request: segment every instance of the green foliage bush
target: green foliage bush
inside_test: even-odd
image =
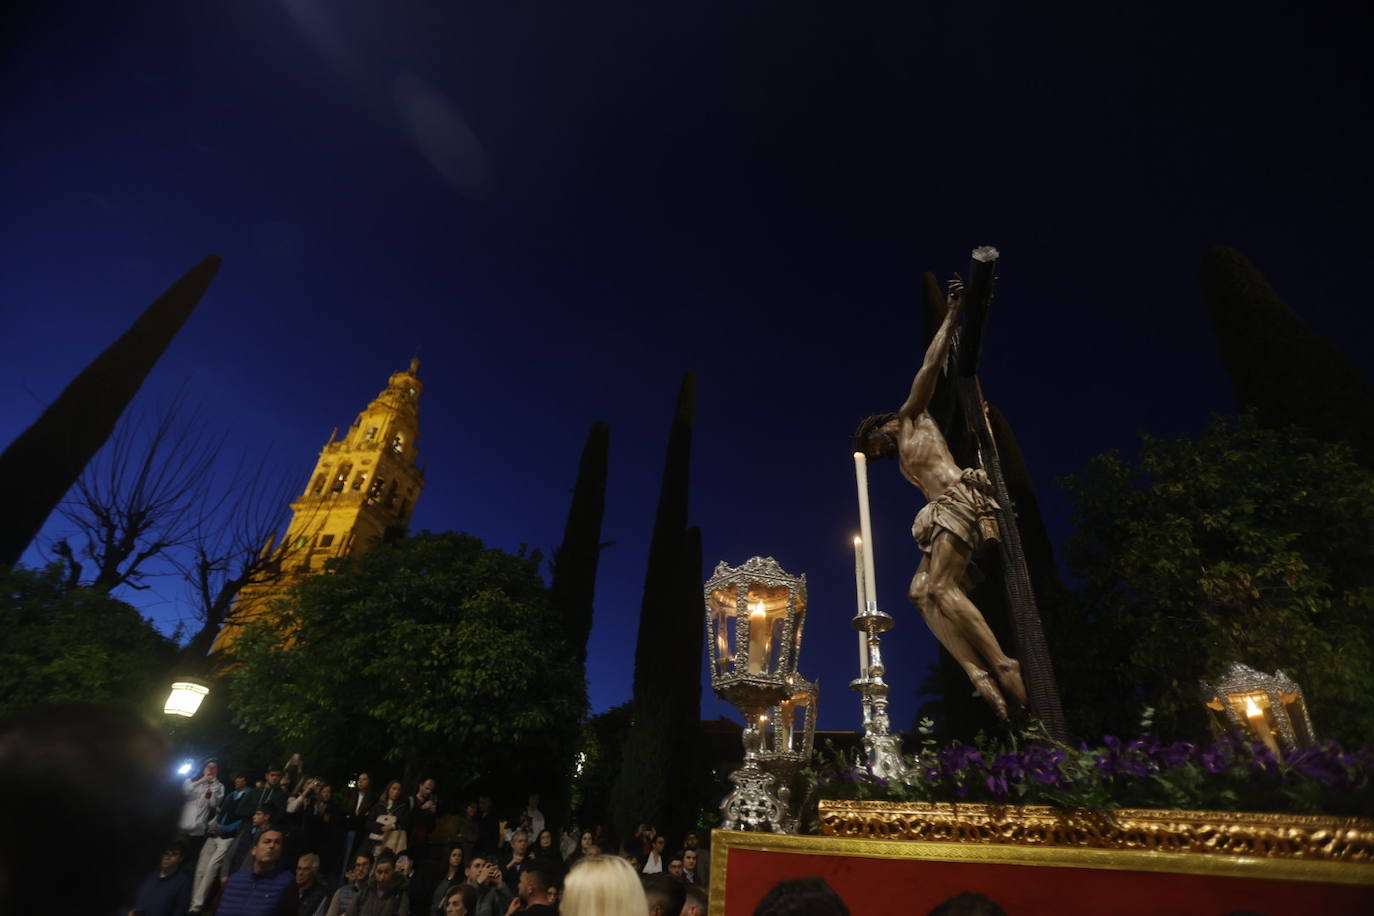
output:
[[[281,625],[258,622],[246,629],[229,679],[234,724],[248,732],[271,735],[277,747],[301,750],[321,772],[339,772],[359,760],[382,758],[392,763],[421,761],[439,767],[462,786],[495,772],[566,781],[586,700],[585,681],[563,629],[550,613],[546,591],[538,575],[539,557],[484,548],[480,540],[467,534],[425,534],[376,547],[362,556],[333,562],[330,574],[303,579],[280,605]]]
[[[128,703],[142,709],[151,709],[165,697],[166,676],[175,657],[175,644],[163,635],[133,607],[101,590],[85,588],[66,589],[60,565],[41,570],[13,567],[0,573],[0,714],[18,713],[42,702],[103,700]]]
[[[1112,452],[1096,458],[1083,474],[1064,480],[1077,510],[1076,531],[1068,546],[1068,564],[1080,583],[1076,600],[1046,622],[1065,705],[1075,734],[1126,733],[1135,708],[1155,706],[1160,735],[1198,737],[1206,726],[1197,681],[1217,676],[1234,660],[1263,671],[1284,670],[1302,684],[1318,734],[1350,744],[1366,744],[1374,733],[1374,707],[1368,701],[1374,670],[1370,623],[1374,601],[1374,474],[1357,463],[1348,447],[1318,441],[1297,429],[1263,429],[1248,415],[1237,421],[1215,418],[1197,439],[1144,439],[1139,459],[1131,462]]]

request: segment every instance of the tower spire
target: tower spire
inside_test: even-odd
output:
[[[270,612],[271,600],[285,596],[297,579],[322,572],[328,559],[361,554],[379,543],[404,534],[423,486],[423,473],[418,466],[419,398],[424,388],[418,376],[418,356],[411,359],[409,368],[390,374],[386,387],[373,399],[341,436],[332,435],[321,451],[305,491],[291,505],[293,515],[284,538],[277,545],[283,575],[272,582],[245,587],[239,595],[229,621],[224,625],[211,651],[228,650],[247,622]]]

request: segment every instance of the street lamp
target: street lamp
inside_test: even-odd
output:
[[[721,803],[724,829],[766,829],[785,833],[786,806],[771,791],[778,778],[759,766],[770,711],[792,698],[807,600],[805,576],[791,576],[772,558],[754,557],[735,569],[720,562],[704,587],[708,652],[710,656],[713,689],[718,696],[740,709],[745,725],[742,735],[744,764],[729,777],[736,787]]]
[[[198,679],[182,677],[173,682],[163,706],[164,715],[188,718],[193,717],[210,691],[209,685]]]
[[[1279,755],[1279,746],[1288,749],[1310,745],[1316,740],[1300,686],[1280,670],[1270,676],[1240,663],[1234,663],[1214,682],[1200,681],[1203,700],[1210,712],[1215,727],[1222,731],[1249,735],[1251,739],[1261,741],[1275,755]]]

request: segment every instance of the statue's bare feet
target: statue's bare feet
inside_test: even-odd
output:
[[[1009,658],[1005,663],[996,666],[998,681],[1001,686],[1019,707],[1025,708],[1028,704],[1028,696],[1021,675],[1021,667],[1018,661]]]
[[[1006,702],[989,674],[983,671],[979,671],[970,675],[970,679],[977,692],[994,710],[998,717],[1004,720],[1008,718],[1008,710]]]

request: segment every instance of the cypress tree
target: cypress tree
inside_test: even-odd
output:
[[[637,637],[631,723],[625,744],[622,765],[612,791],[611,827],[624,839],[638,822],[654,822],[681,815],[668,802],[672,774],[684,766],[681,749],[698,738],[699,716],[701,630],[699,533],[696,537],[696,571],[691,580],[691,608],[685,592],[692,559],[687,528],[689,464],[695,393],[695,375],[688,372],[679,390],[650,548]],[[688,677],[686,657],[690,653],[694,675]]]
[[[0,568],[13,565],[89,462],[107,440],[126,407],[202,297],[220,267],[220,258],[212,254],[174,283],[124,333],[84,369],[34,423],[9,445],[0,458],[0,479],[13,482],[6,523],[0,530]]]
[[[596,577],[599,559],[607,477],[609,437],[608,426],[603,422],[595,422],[590,427],[580,460],[578,475],[562,541],[556,553],[549,600],[555,614],[566,627],[569,643],[578,654],[578,669],[585,669],[587,641],[592,627]]]
[[[1228,246],[1216,246],[1203,255],[1199,275],[1222,363],[1231,379],[1238,410],[1255,409],[1260,423],[1270,427],[1299,425],[1321,440],[1350,443],[1365,467],[1374,467],[1374,389],[1334,344],[1314,331],[1280,298],[1257,268],[1240,252]]]

